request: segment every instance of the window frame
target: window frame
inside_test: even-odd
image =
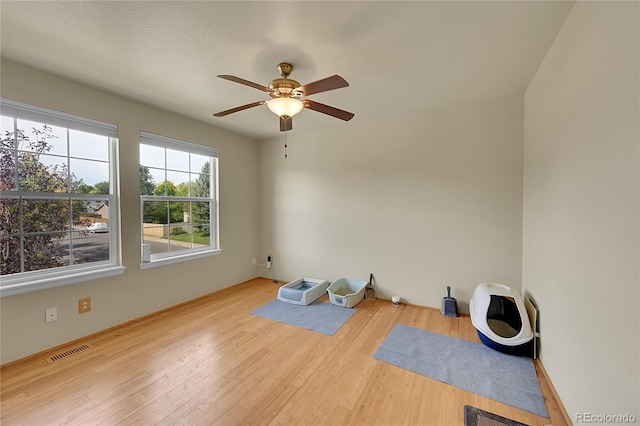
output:
[[[217,148],[193,143],[140,130],[139,139],[139,144],[174,150],[209,157],[210,171],[209,176],[210,198],[196,197],[144,195],[140,194],[140,269],[144,269],[217,255],[221,253],[219,237],[219,195],[218,184],[219,180],[218,169],[218,152]],[[192,248],[175,252],[169,251],[164,253],[150,254],[149,258],[145,260],[144,213],[144,203],[151,201],[184,202],[210,202],[209,218],[210,236],[210,243],[209,247]],[[164,169],[166,177],[167,171],[171,171],[165,162]],[[142,165],[142,158],[139,162],[139,167],[150,167]],[[188,173],[194,173],[190,169]]]
[[[108,137],[109,194],[86,194],[69,192],[61,193],[14,191],[0,191],[0,198],[21,199],[65,200],[70,203],[77,200],[107,200],[111,213],[109,217],[109,259],[95,262],[74,264],[58,267],[0,276],[0,297],[8,296],[102,278],[123,274],[125,267],[121,265],[119,238],[119,209],[117,192],[118,184],[117,165],[118,161],[117,148],[118,142],[116,125],[11,100],[0,97],[0,115],[13,117],[14,133],[17,120],[22,119],[65,128],[68,136],[70,130],[77,130]],[[71,158],[67,152],[67,161]],[[21,230],[19,236],[25,235]]]

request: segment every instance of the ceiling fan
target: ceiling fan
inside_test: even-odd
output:
[[[352,113],[305,98],[310,95],[349,86],[348,82],[338,75],[334,75],[314,82],[303,85],[292,79],[288,78],[294,68],[291,64],[283,62],[276,67],[282,77],[270,82],[268,86],[264,86],[232,75],[218,75],[217,77],[258,89],[267,93],[272,99],[259,101],[212,114],[216,117],[222,117],[237,112],[266,104],[270,110],[279,116],[280,126],[280,131],[292,130],[292,117],[304,108],[316,111],[342,120],[348,121],[354,117]]]

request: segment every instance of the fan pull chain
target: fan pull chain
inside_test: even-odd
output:
[[[284,159],[286,160],[288,155],[287,154],[287,146],[288,148],[287,141],[287,132],[285,129],[284,136]]]

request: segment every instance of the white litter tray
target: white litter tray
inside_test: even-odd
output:
[[[322,296],[326,292],[329,285],[328,281],[324,280],[304,277],[288,283],[279,288],[277,299],[288,303],[302,305],[308,305]]]
[[[340,278],[332,283],[327,290],[331,303],[343,307],[350,308],[354,306],[362,300],[366,291],[367,281],[350,278]]]

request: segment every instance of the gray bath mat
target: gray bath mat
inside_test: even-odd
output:
[[[334,335],[357,310],[353,308],[344,308],[328,303],[317,301],[305,306],[286,303],[276,299],[269,303],[254,310],[252,314],[280,322],[292,325],[324,334],[329,335]]]
[[[544,417],[548,415],[532,359],[503,354],[480,344],[401,324],[397,324],[375,353],[374,358],[489,398]]]

